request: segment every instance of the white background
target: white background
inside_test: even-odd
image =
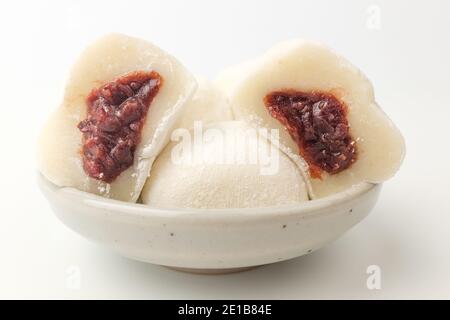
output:
[[[0,186],[0,298],[392,298],[450,298],[450,165],[449,161],[450,115],[450,1],[301,1],[297,0],[251,1],[236,0],[218,1],[112,1],[3,1],[0,10],[1,167]],[[333,47],[362,69],[374,83],[378,101],[403,132],[407,142],[407,157],[398,175],[385,184],[379,203],[368,218],[334,243],[311,255],[244,273],[224,276],[195,276],[128,260],[87,241],[66,228],[56,219],[35,184],[36,168],[34,157],[36,136],[46,117],[59,104],[65,79],[71,64],[86,44],[98,36],[111,31],[118,31],[150,40],[176,56],[193,72],[213,78],[222,67],[256,56],[280,40],[301,37],[322,41]],[[366,286],[366,268],[373,264],[381,266],[382,290],[368,290]],[[67,282],[67,275],[78,269],[81,274],[80,288],[74,290]],[[371,23],[371,12],[382,14],[379,28]]]

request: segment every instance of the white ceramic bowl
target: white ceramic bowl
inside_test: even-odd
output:
[[[140,204],[132,204],[108,199],[71,188],[56,187],[39,174],[38,178],[40,187],[59,219],[67,226],[85,237],[108,246],[128,258],[171,267],[186,271],[208,273],[230,272],[298,257],[316,250],[337,238],[363,219],[370,211],[377,201],[381,185],[363,183],[343,192],[321,199],[311,201],[298,205],[279,207],[236,209],[167,209],[150,207]]]

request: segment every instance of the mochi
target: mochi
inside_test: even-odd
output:
[[[233,119],[231,107],[225,94],[211,82],[207,79],[201,76],[196,76],[198,87],[191,100],[187,102],[182,114],[176,126],[178,128],[192,129],[195,122],[201,122],[202,125],[206,125],[213,122],[228,121]]]
[[[276,206],[301,203],[308,200],[307,189],[299,169],[290,159],[256,130],[240,120],[213,123],[203,128],[202,135],[198,136],[198,128],[194,128],[190,133],[177,141],[171,142],[156,159],[150,176],[145,185],[141,197],[143,204],[160,207],[203,208],[236,208]]]
[[[66,85],[63,101],[47,122],[39,138],[38,149],[38,167],[44,177],[58,186],[69,187],[115,199],[132,202],[137,200],[150,171],[153,161],[167,143],[169,136],[185,105],[191,98],[196,88],[195,78],[173,57],[152,44],[142,40],[119,34],[110,34],[99,39],[88,47],[81,55],[73,67]]]
[[[404,139],[399,131],[375,101],[373,88],[370,82],[362,72],[345,59],[328,48],[320,44],[301,40],[292,40],[277,45],[259,58],[225,70],[216,80],[216,84],[228,95],[235,118],[247,121],[253,126],[278,129],[280,133],[279,141],[272,141],[298,165],[309,188],[310,198],[319,198],[341,191],[361,182],[380,183],[392,177],[399,168],[404,157],[405,149]]]

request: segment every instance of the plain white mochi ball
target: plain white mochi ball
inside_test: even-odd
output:
[[[274,145],[261,136],[254,128],[241,121],[226,121],[211,124],[203,128],[201,132],[193,130],[182,132],[176,141],[171,142],[156,159],[151,174],[146,183],[141,197],[144,204],[160,207],[205,208],[238,208],[275,206],[300,203],[308,200],[307,189],[298,167]]]

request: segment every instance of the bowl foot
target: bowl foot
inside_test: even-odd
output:
[[[235,268],[211,269],[205,269],[189,268],[175,267],[167,266],[165,267],[176,271],[195,274],[208,275],[219,275],[235,273],[249,271],[257,268],[261,266],[258,266],[243,267]]]

